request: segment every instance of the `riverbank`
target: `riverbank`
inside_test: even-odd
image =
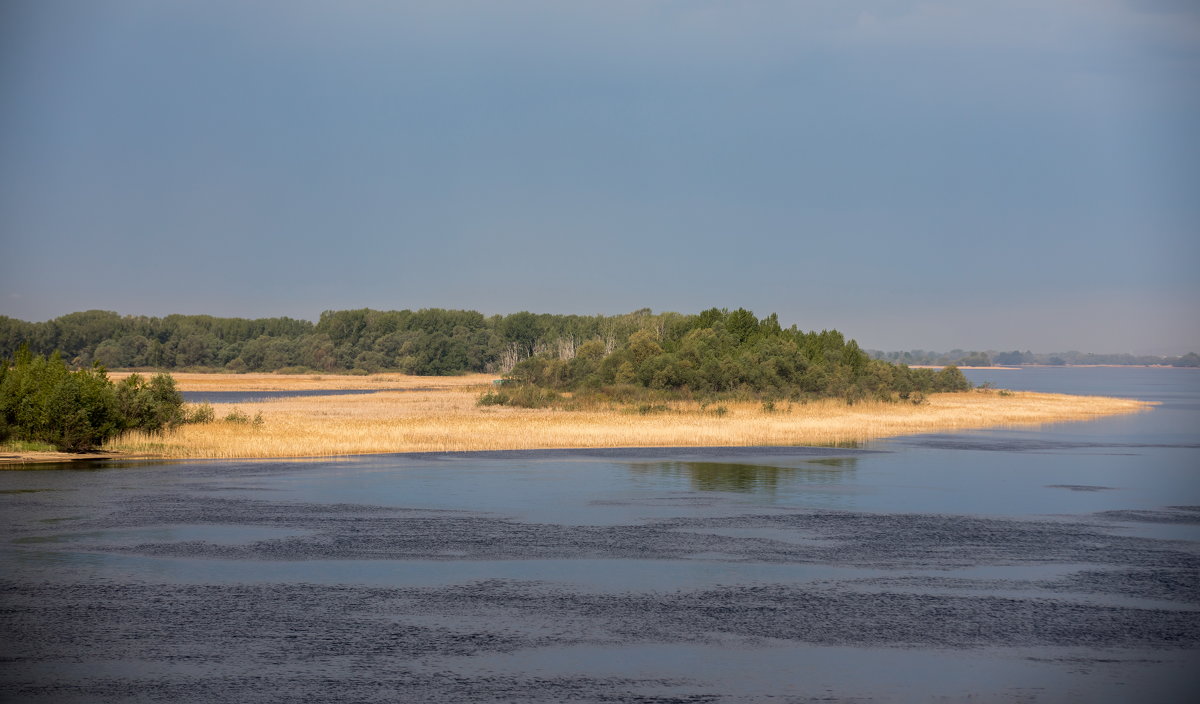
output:
[[[129,455],[180,458],[290,457],[399,452],[432,452],[553,448],[799,445],[850,445],[877,438],[1000,426],[1026,426],[1078,420],[1146,410],[1151,404],[1126,399],[986,390],[930,395],[925,404],[865,402],[849,406],[838,399],[806,403],[777,403],[773,410],[758,402],[724,402],[718,406],[681,401],[650,410],[615,406],[581,411],[477,406],[477,398],[492,386],[493,376],[425,377],[385,374],[358,377],[344,376],[225,375],[181,374],[175,378],[183,391],[379,390],[373,394],[295,397],[236,404],[213,404],[217,422],[185,426],[165,436],[132,434],[110,444],[103,449]],[[236,409],[246,417],[262,416],[261,424],[221,420]]]

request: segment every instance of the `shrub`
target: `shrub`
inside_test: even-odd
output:
[[[170,375],[160,374],[148,380],[135,373],[115,386],[102,366],[72,372],[57,353],[49,357],[33,356],[23,348],[10,361],[0,365],[0,436],[26,441],[48,443],[63,451],[81,451],[91,449],[128,430],[160,432],[183,421],[182,399]]]
[[[557,392],[531,385],[522,385],[508,390],[490,391],[481,396],[477,401],[477,405],[505,405],[524,408],[544,408],[561,402],[562,398]]]
[[[226,422],[238,424],[244,424],[249,423],[251,419],[246,413],[235,407],[222,419]]]
[[[184,422],[190,424],[201,424],[210,423],[215,420],[215,413],[213,407],[208,403],[200,403],[186,408],[184,412]]]
[[[500,405],[505,405],[508,400],[508,396],[502,392],[488,391],[477,400],[477,405],[483,406]]]
[[[173,378],[165,374],[157,374],[147,382],[140,374],[132,374],[115,386],[116,401],[124,421],[123,431],[135,429],[158,434],[185,421],[182,396],[176,388]]]

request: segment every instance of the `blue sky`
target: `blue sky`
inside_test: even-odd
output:
[[[326,309],[448,307],[505,312],[618,313],[644,307],[685,312],[743,306],[807,329],[836,327],[871,348],[1086,350],[1177,353],[1200,348],[1200,11],[1188,0],[673,1],[321,2],[8,0],[0,9],[0,313],[33,321],[94,307],[125,313],[316,317]]]

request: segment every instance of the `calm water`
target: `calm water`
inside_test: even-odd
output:
[[[1197,667],[1200,522],[1186,507],[1200,506],[1200,371],[1183,369],[1042,368],[967,371],[970,380],[1013,389],[1122,396],[1159,402],[1149,412],[1090,422],[890,439],[855,449],[771,448],[393,455],[317,461],[179,462],[0,474],[6,543],[0,549],[7,608],[0,693],[28,701],[86,700],[97,690],[110,700],[155,700],[154,686],[178,698],[204,699],[217,681],[243,701],[272,701],[287,694],[316,701],[619,700],[759,701],[771,696],[912,701],[973,696],[986,701],[1185,701]],[[235,632],[227,608],[262,622],[249,633]],[[79,636],[68,643],[50,630],[61,616]],[[101,612],[125,603],[120,619]]]
[[[189,403],[250,403],[284,398],[338,395],[353,395],[378,393],[378,390],[296,390],[274,391],[188,391],[182,392],[184,400]]]

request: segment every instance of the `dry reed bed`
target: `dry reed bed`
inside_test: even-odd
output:
[[[925,404],[866,402],[849,406],[836,399],[800,404],[777,403],[775,412],[766,412],[760,403],[724,403],[724,414],[688,401],[669,404],[669,410],[645,415],[616,407],[593,410],[522,409],[476,406],[476,399],[487,387],[478,384],[487,376],[436,378],[447,386],[434,391],[385,391],[377,394],[289,398],[236,406],[249,415],[262,413],[262,425],[218,421],[210,424],[185,426],[165,436],[131,435],[110,444],[107,449],[141,455],[206,458],[326,456],[363,453],[602,447],[801,445],[854,443],[876,438],[987,427],[1038,425],[1142,411],[1152,404],[1133,400],[1019,392],[980,391],[931,395]],[[325,386],[362,383],[395,384],[394,389],[427,387],[428,378],[326,377]],[[176,375],[182,389],[199,390],[186,375]],[[234,406],[214,403],[218,419],[224,417]],[[267,379],[249,379],[244,383],[265,385],[281,377]]]

